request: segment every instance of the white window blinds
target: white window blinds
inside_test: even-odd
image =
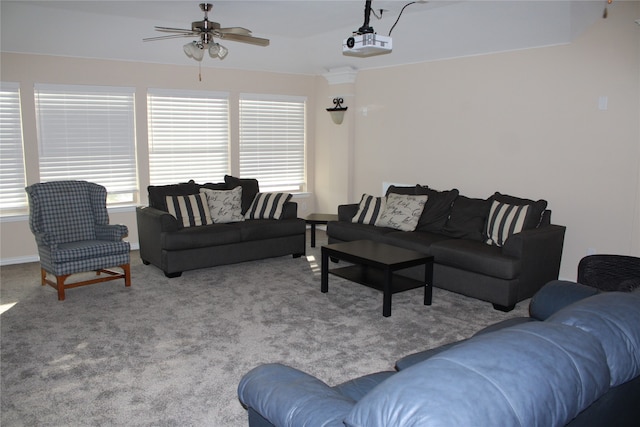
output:
[[[137,182],[135,149],[134,88],[63,85],[52,85],[36,84],[35,91],[40,163],[40,181],[48,181],[72,179],[85,180],[97,183],[108,188],[108,203],[135,203],[137,195]]]
[[[273,96],[242,94],[240,98],[240,143],[239,152],[241,177],[258,179],[261,191],[303,191],[305,183],[305,105],[306,99],[302,97]]]
[[[25,187],[25,175],[21,118],[19,85],[15,83],[8,83],[2,82],[0,86],[0,214],[5,215],[9,214],[22,213],[26,212],[27,202]]]
[[[148,117],[150,180],[152,185],[173,184],[193,180],[199,183],[220,182],[229,171],[229,106],[227,93],[175,91],[152,89],[148,91]]]

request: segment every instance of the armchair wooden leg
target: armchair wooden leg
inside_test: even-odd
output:
[[[56,276],[56,287],[58,295],[58,300],[60,301],[64,301],[65,299],[65,287],[64,283],[66,279],[70,275],[64,275],[60,276]]]
[[[41,285],[43,286],[48,284],[56,289],[58,294],[58,301],[65,301],[65,288],[64,281],[71,275],[66,275],[56,276],[56,283],[51,280],[47,279],[47,272],[41,267]]]
[[[125,286],[127,287],[131,286],[131,281],[130,264],[127,264],[119,266],[124,270],[125,278]]]

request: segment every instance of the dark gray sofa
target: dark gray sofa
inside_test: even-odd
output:
[[[198,194],[201,188],[216,190],[230,190],[238,186],[242,186],[242,214],[247,211],[259,189],[258,181],[254,179],[240,179],[226,175],[224,183],[200,184],[193,182],[162,186],[149,186],[149,207],[138,207],[136,211],[140,249],[140,256],[144,264],[151,264],[161,269],[167,277],[178,277],[184,271],[253,260],[288,255],[299,257],[305,254],[306,225],[304,220],[297,218],[297,206],[295,202],[287,201],[284,205],[279,219],[247,219],[243,221],[185,227],[172,215],[167,211],[166,196],[184,196]]]
[[[489,302],[498,310],[511,311],[518,302],[531,297],[546,283],[558,278],[566,227],[551,224],[551,211],[547,209],[547,201],[525,199],[496,193],[487,199],[472,199],[459,194],[459,190],[439,191],[420,185],[410,187],[389,187],[387,193],[428,195],[428,199],[414,231],[405,231],[353,221],[359,208],[359,204],[347,204],[338,206],[338,220],[327,224],[328,243],[335,243],[365,239],[381,242],[433,255],[434,259],[433,286]],[[486,230],[491,206],[494,201],[528,207],[523,229],[507,238],[502,245],[487,244]],[[421,273],[415,269],[399,273],[419,280]]]

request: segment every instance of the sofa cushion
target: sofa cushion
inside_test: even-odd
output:
[[[189,249],[203,248],[240,242],[241,238],[240,230],[232,224],[213,224],[204,226],[184,228],[178,231],[162,233],[161,248],[166,251]]]
[[[382,372],[378,372],[362,376],[337,385],[332,388],[344,396],[356,402],[359,400],[376,386],[391,376],[395,374],[395,372],[389,371],[384,371]]]
[[[359,204],[355,203],[351,204],[338,205],[338,221],[346,221],[351,222],[358,210]]]
[[[422,231],[440,232],[445,225],[449,216],[454,201],[459,194],[459,190],[455,189],[447,191],[438,191],[422,185],[416,185],[416,194],[421,195],[426,195],[429,197],[422,214],[416,229]]]
[[[167,212],[166,196],[198,194],[199,190],[198,184],[193,181],[188,181],[190,182],[178,184],[157,186],[148,186],[149,206]]]
[[[428,198],[426,195],[411,195],[390,193],[387,197],[385,208],[379,216],[375,223],[376,226],[387,227],[404,231],[414,231],[417,225]]]
[[[559,311],[550,317],[547,322],[569,325],[582,329],[598,339],[604,349],[611,374],[611,387],[625,383],[640,374],[640,293],[634,292],[605,292],[577,302]]]
[[[292,195],[288,193],[257,193],[249,208],[245,214],[245,219],[280,219],[282,214],[284,204],[292,198]]]
[[[229,187],[226,183],[222,182],[224,183],[209,183],[201,184],[198,189],[202,189],[219,190],[228,190],[234,187]]]
[[[247,220],[234,224],[240,231],[242,241],[251,241],[274,238],[301,234],[305,234],[306,225],[305,221],[300,219],[277,220],[269,219],[257,219],[253,220]]]
[[[200,193],[181,196],[166,196],[167,211],[177,219],[179,226],[186,227],[191,227],[211,224],[213,223],[207,203],[206,195]]]
[[[386,197],[390,194],[397,194],[416,195],[416,187],[415,185],[409,186],[400,186],[390,185],[387,189],[385,195]]]
[[[486,223],[485,236],[486,238],[485,243],[502,247],[508,238],[512,235],[518,233],[523,230],[526,217],[530,207],[529,205],[513,205],[493,200],[491,206],[488,219]]]
[[[242,214],[244,215],[247,211],[251,205],[255,197],[259,191],[259,184],[256,179],[246,178],[239,178],[228,175],[225,175],[224,179],[227,186],[231,189],[241,185],[242,189]]]
[[[201,187],[200,192],[206,195],[207,203],[213,223],[224,223],[244,221],[244,216],[241,211],[242,209],[242,187],[238,186],[231,190],[213,190]]]
[[[493,426],[497,425],[542,426],[558,426],[566,424],[608,390],[609,374],[603,349],[598,340],[589,334],[571,327],[543,322],[531,322],[490,333],[476,336],[449,349],[401,371],[387,379],[361,399],[345,419],[345,424],[352,427],[371,426]],[[461,394],[474,398],[460,399]]]
[[[73,262],[77,264],[82,262],[82,260],[91,260],[100,257],[108,257],[123,254],[129,256],[130,250],[130,243],[126,241],[84,240],[80,241],[63,243],[57,245],[57,250],[49,252],[49,256],[43,258],[49,258],[50,262],[57,263]],[[41,256],[44,252],[40,252]]]
[[[487,245],[481,242],[464,239],[449,239],[433,243],[428,251],[434,256],[436,263],[449,266],[468,271],[507,280],[518,278],[521,270],[521,265],[520,260],[503,255],[500,247]]]
[[[547,206],[547,201],[541,199],[536,201],[529,199],[507,195],[497,192],[488,199],[495,200],[504,203],[518,206],[525,205],[530,206],[527,216],[526,216],[523,229],[530,229],[538,227],[542,219],[543,214]]]
[[[382,235],[392,232],[397,231],[390,228],[382,227],[377,227],[372,225],[353,223],[342,221],[332,221],[327,224],[327,235],[331,238],[337,239],[343,241],[350,241],[363,239],[370,240],[380,241]]]
[[[363,194],[359,203],[357,212],[352,218],[352,222],[356,223],[374,225],[378,218],[385,209],[386,205],[386,198],[373,196],[368,194]]]
[[[470,198],[459,194],[455,199],[448,219],[445,225],[441,231],[442,234],[452,237],[459,238],[464,238],[483,242],[484,238],[485,225],[491,204],[490,200]]]
[[[429,250],[433,243],[445,240],[449,240],[449,238],[440,234],[421,231],[407,232],[393,231],[380,236],[379,241],[385,243],[411,250],[424,253],[426,252],[431,253]]]
[[[453,347],[454,346],[466,341],[465,339],[449,343],[443,345],[419,352],[408,355],[401,358],[396,361],[395,366],[396,370],[400,371],[408,368],[409,367],[426,360]]]

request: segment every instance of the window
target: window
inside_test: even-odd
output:
[[[108,192],[108,204],[137,202],[137,183],[135,153],[134,88],[105,87],[37,84],[35,88],[35,95],[39,146],[40,178],[43,182],[70,179],[86,180],[105,186]]]
[[[21,118],[19,85],[15,83],[4,83],[0,83],[0,214],[4,215],[8,214],[25,213],[27,206],[27,201],[25,189],[25,175]]]
[[[242,94],[240,98],[240,143],[239,152],[241,177],[258,178],[261,191],[303,191],[305,183],[305,105],[306,99],[302,97],[292,97]]]
[[[172,91],[154,89],[148,91],[148,117],[150,182],[154,185],[172,184],[192,180],[201,183],[222,181],[225,174],[229,173],[229,120],[228,93]]]

